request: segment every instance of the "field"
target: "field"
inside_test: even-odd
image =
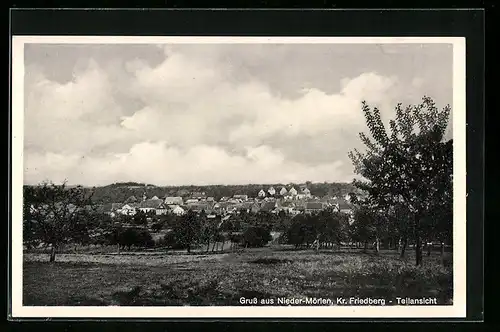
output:
[[[101,253],[58,254],[55,263],[48,263],[48,254],[25,253],[23,271],[23,305],[83,306],[93,305],[152,306],[187,305],[239,305],[239,298],[276,299],[280,297],[304,298],[308,297],[325,298],[350,297],[354,296],[386,299],[391,302],[397,297],[436,297],[439,304],[451,304],[453,291],[451,253],[446,253],[443,261],[436,251],[429,257],[424,257],[424,266],[414,267],[413,252],[409,250],[407,260],[401,260],[395,251],[381,251],[379,255],[351,250],[330,251],[294,250],[282,247],[267,247],[233,252],[202,254],[169,253],[161,252],[143,252]]]

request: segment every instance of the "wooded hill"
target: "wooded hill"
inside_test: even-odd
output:
[[[205,193],[205,197],[214,197],[215,201],[223,197],[231,197],[238,194],[249,195],[249,197],[256,197],[259,191],[263,188],[266,192],[272,185],[278,193],[283,186],[289,189],[293,187],[299,191],[301,187],[307,187],[314,196],[323,197],[328,195],[339,196],[358,191],[351,183],[313,183],[309,182],[300,184],[282,184],[278,183],[272,184],[221,185],[193,186],[156,186],[149,184],[131,182],[115,183],[110,185],[91,188],[86,189],[93,192],[93,202],[101,204],[123,202],[132,195],[141,200],[145,192],[148,199],[154,196],[161,198],[168,196],[177,196],[188,197],[194,192]]]

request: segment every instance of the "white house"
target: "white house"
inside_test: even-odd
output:
[[[306,197],[310,198],[311,197],[311,193],[309,189],[308,188],[304,188],[303,193]]]
[[[164,203],[161,203],[156,209],[156,215],[165,215],[167,214],[169,210],[168,206]]]
[[[280,195],[283,196],[285,196],[288,192],[286,188],[284,187],[282,187],[280,191]]]
[[[272,187],[271,186],[268,190],[268,193],[272,196],[274,196],[276,192],[276,190]]]
[[[297,191],[293,186],[289,191],[289,194],[292,196],[296,196],[298,192]]]
[[[303,193],[301,193],[296,195],[295,194],[295,199],[299,200],[307,198],[307,195]]]
[[[261,189],[258,194],[258,197],[262,198],[266,196],[265,191]]]
[[[179,206],[178,205],[176,206],[172,209],[172,213],[173,213],[178,216],[180,216],[185,214],[185,210]]]
[[[135,204],[131,204],[126,204],[120,209],[116,212],[123,214],[124,215],[135,215],[137,211]]]

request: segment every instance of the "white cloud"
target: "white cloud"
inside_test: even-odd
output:
[[[67,178],[71,183],[104,184],[119,181],[137,181],[160,184],[227,183],[314,181],[350,181],[353,177],[351,165],[344,148],[320,163],[304,163],[294,159],[292,148],[278,145],[303,139],[301,149],[307,151],[307,144],[316,144],[309,149],[318,151],[331,145],[355,146],[358,132],[365,129],[364,119],[360,110],[361,101],[366,100],[388,114],[393,110],[394,102],[404,91],[404,85],[395,77],[388,77],[372,72],[341,81],[341,90],[333,94],[313,87],[304,90],[299,98],[288,98],[275,93],[266,83],[253,78],[237,79],[237,69],[229,63],[214,60],[216,53],[209,53],[206,58],[182,52],[175,48],[167,48],[165,61],[156,66],[151,66],[139,59],[119,65],[116,61],[111,71],[125,71],[121,79],[111,79],[108,69],[94,62],[82,71],[75,73],[74,81],[63,84],[48,80],[33,67],[30,73],[26,91],[26,122],[25,181],[31,183],[49,179],[57,181]],[[127,95],[131,100],[140,100],[142,106],[130,112],[130,105],[116,96],[116,92]],[[418,87],[422,81],[411,82]],[[240,155],[227,152],[241,151]]]
[[[185,151],[169,146],[164,142],[145,142],[134,145],[127,154],[112,154],[102,157],[88,157],[81,155],[66,155],[50,153],[33,153],[26,160],[26,180],[36,182],[48,179],[59,182],[66,179],[70,183],[81,183],[106,184],[127,179],[131,181],[137,181],[160,184],[182,185],[187,183],[210,184],[230,183],[235,184],[276,182],[337,180],[343,176],[342,180],[351,179],[352,175],[340,173],[341,162],[326,163],[318,166],[307,166],[294,162],[286,161],[279,152],[266,146],[250,147],[244,156],[232,156],[219,147],[200,145]]]
[[[69,153],[78,152],[89,152],[97,146],[108,144],[117,140],[126,139],[130,135],[117,125],[116,121],[121,114],[121,109],[118,103],[111,96],[112,87],[103,71],[95,63],[91,63],[89,67],[72,81],[65,84],[61,84],[47,79],[37,71],[29,73],[38,79],[26,88],[25,125],[25,143],[27,147],[48,151],[60,152],[64,151]]]

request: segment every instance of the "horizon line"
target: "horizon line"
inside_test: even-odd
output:
[[[124,181],[122,182],[117,182],[105,184],[86,185],[82,184],[76,184],[66,183],[66,186],[96,187],[104,187],[114,185],[125,185],[129,182],[134,183],[138,186],[140,185],[145,187],[149,186],[156,187],[197,187],[220,186],[246,186],[251,185],[272,186],[281,185],[285,186],[290,185],[303,185],[309,182],[312,184],[352,184],[352,182],[342,181],[325,181],[323,182],[315,181],[289,182],[285,183],[281,182],[269,183],[252,183],[230,184],[217,183],[209,184],[185,184],[181,185],[165,184],[156,185],[156,184],[136,182],[134,181]],[[47,180],[36,183],[23,183],[23,186],[38,186],[46,182],[56,184],[56,182]],[[65,181],[60,181],[61,186]],[[134,186],[132,183],[128,186]]]

